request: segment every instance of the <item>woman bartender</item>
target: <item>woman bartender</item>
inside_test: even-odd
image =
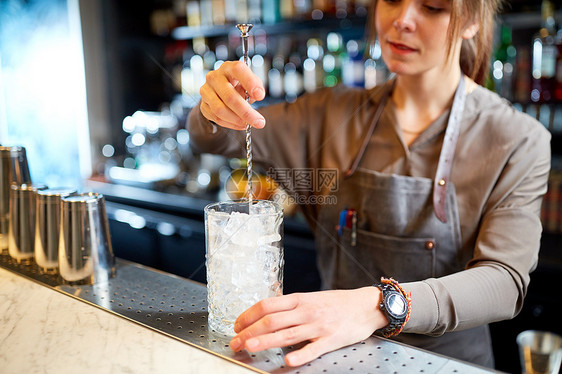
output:
[[[244,101],[244,89],[254,101],[264,99],[263,83],[241,62],[225,62],[218,70],[208,73],[199,107],[191,111],[188,126],[196,149],[241,158],[244,154],[244,135],[241,131],[247,122],[259,130],[252,132],[254,159],[278,168],[326,170],[334,169],[340,172],[336,187],[326,191],[303,191],[307,195],[334,193],[337,204],[302,204],[302,208],[316,235],[319,268],[325,292],[286,295],[260,302],[243,313],[236,322],[237,335],[231,342],[232,349],[254,351],[306,342],[302,348],[286,355],[287,365],[301,365],[329,351],[363,340],[377,330],[396,340],[456,358],[492,367],[493,361],[488,323],[511,318],[520,312],[529,282],[529,274],[537,264],[541,226],[539,216],[542,197],[546,190],[550,161],[549,133],[536,121],[512,108],[504,99],[478,85],[485,77],[490,54],[494,16],[500,0],[375,0],[371,15],[374,19],[372,33],[379,39],[385,64],[396,77],[370,91],[340,86],[301,96],[295,103],[270,106],[257,111]],[[342,212],[354,212],[354,230],[337,226]]]

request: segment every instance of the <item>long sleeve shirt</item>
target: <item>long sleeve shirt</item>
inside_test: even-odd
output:
[[[447,331],[461,330],[515,316],[521,309],[530,279],[529,273],[537,266],[541,232],[540,211],[542,197],[546,191],[550,165],[550,134],[539,122],[513,108],[508,102],[484,88],[479,86],[467,95],[451,176],[457,195],[463,252],[468,254],[465,270],[439,278],[433,278],[402,284],[412,295],[412,314],[403,331],[439,336]],[[255,161],[276,168],[327,168],[339,170],[341,177],[354,157],[381,98],[382,90],[378,87],[368,90],[340,86],[303,95],[294,103],[278,104],[258,109],[267,121],[264,129],[252,129],[253,157]],[[447,122],[448,112],[442,114],[408,147],[404,141],[397,123],[394,107],[390,99],[375,130],[361,164],[362,168],[387,173],[434,179]],[[217,153],[232,157],[245,157],[245,132],[224,129],[209,122],[196,106],[191,112],[188,123],[193,148],[201,152]],[[302,205],[305,216],[316,217],[319,207],[312,205]]]

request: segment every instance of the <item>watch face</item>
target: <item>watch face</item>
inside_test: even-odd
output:
[[[400,317],[406,313],[407,309],[407,305],[405,300],[403,296],[397,293],[393,293],[387,297],[387,305],[389,312],[398,317]]]

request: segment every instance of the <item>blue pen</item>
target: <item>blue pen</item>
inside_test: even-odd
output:
[[[338,236],[342,236],[343,232],[343,228],[346,224],[347,216],[347,208],[345,208],[340,212],[339,219],[339,223],[337,227],[337,230]]]

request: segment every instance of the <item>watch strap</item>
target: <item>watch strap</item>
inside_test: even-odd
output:
[[[389,338],[387,337],[395,336],[401,333],[404,327],[409,320],[411,312],[411,294],[405,291],[399,283],[392,278],[387,278],[381,277],[381,284],[376,284],[375,287],[379,288],[383,294],[381,304],[381,309],[387,316],[389,320],[389,324],[381,329],[383,336]],[[391,317],[389,313],[384,309],[384,296],[385,290],[391,289],[391,288],[402,295],[405,299],[407,304],[407,313],[403,321],[398,321]]]

